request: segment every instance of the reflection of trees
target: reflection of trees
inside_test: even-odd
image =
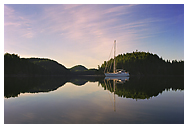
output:
[[[82,86],[87,82],[97,82],[98,80],[99,84],[101,84],[104,89],[106,89],[104,82],[104,78],[86,76],[84,77],[79,76],[75,77],[67,77],[62,76],[58,77],[32,77],[34,78],[28,77],[17,78],[15,77],[5,77],[4,80],[4,96],[7,98],[12,97],[16,97],[21,93],[31,93],[46,92],[53,91],[64,85],[66,82],[70,82],[78,86]],[[157,96],[158,94],[163,92],[165,90],[169,90],[171,87],[173,91],[178,89],[183,90],[184,90],[184,78],[183,76],[181,77],[144,77],[142,78],[130,77],[129,80],[124,83],[116,83],[115,92],[118,96],[123,97],[137,99],[144,99],[149,98],[153,96]],[[107,88],[110,92],[113,92],[113,81],[110,81],[111,87],[109,85]]]
[[[136,99],[147,99],[153,96],[157,96],[158,94],[163,92],[165,90],[169,90],[171,87],[173,91],[174,90],[178,90],[176,89],[184,90],[184,78],[182,77],[145,77],[138,79],[134,77],[131,77],[129,81],[122,84],[116,84],[115,94],[116,94],[121,97],[131,98]],[[108,87],[102,82],[102,88],[103,86],[105,90],[106,88],[106,86],[108,90],[112,92],[112,91],[111,87]],[[114,81],[110,82],[113,87],[113,82]]]
[[[21,93],[25,93],[25,92],[29,93],[46,92],[52,91],[55,90],[66,83],[67,82],[67,78],[61,77],[28,77],[16,78],[18,77],[5,77],[4,80],[4,96],[7,98],[12,97],[16,97]]]
[[[19,97],[17,96],[21,93],[33,93],[44,92],[48,92],[53,91],[64,85],[66,82],[70,82],[77,86],[81,86],[85,84],[85,83],[89,81],[92,82],[98,81],[100,79],[93,77],[81,77],[77,76],[75,77],[71,77],[59,76],[53,77],[47,76],[49,77],[5,77],[4,80],[4,95],[6,98],[13,97]]]

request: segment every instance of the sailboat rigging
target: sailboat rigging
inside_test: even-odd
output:
[[[116,71],[116,68],[115,63],[116,65],[115,61],[116,49],[116,40],[114,40],[114,60],[113,58],[114,62],[113,73],[105,72],[105,71],[107,68],[105,68],[104,72],[105,76],[108,77],[128,77],[129,75],[129,73],[128,72],[124,72],[126,71],[122,69],[117,69]],[[107,67],[107,65],[105,66]]]

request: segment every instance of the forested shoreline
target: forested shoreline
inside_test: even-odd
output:
[[[166,60],[166,61],[161,58],[156,54],[154,54],[147,52],[139,52],[135,51],[137,52],[122,54],[118,55],[115,59],[116,59],[116,68],[119,69],[123,69],[129,72],[131,76],[132,75],[184,75],[184,61],[180,60],[180,61],[175,60],[169,61],[171,60]],[[98,66],[100,72],[103,73],[104,70],[106,65],[109,66],[113,64],[113,59],[108,60],[110,61],[104,61],[104,63],[100,66]],[[113,71],[113,66],[111,66],[110,72]]]
[[[71,68],[70,69],[61,64],[56,61],[50,59],[42,58],[21,58],[17,54],[13,54],[5,53],[4,56],[4,75],[7,76],[68,76],[89,75],[104,75],[104,70],[106,65],[109,66],[113,64],[114,63],[110,63],[114,60],[112,58],[108,61],[104,61],[104,63],[100,66],[99,64],[98,69],[88,69],[85,67],[81,65],[77,65]],[[147,75],[184,75],[184,61],[170,60],[165,61],[156,54],[154,54],[147,52],[139,52],[135,51],[137,52],[122,54],[118,55],[115,59],[116,59],[116,68],[119,69],[123,69],[127,71],[132,75],[138,75],[142,76]],[[111,66],[110,73],[113,69],[113,66]]]
[[[19,58],[21,57],[16,54],[12,54],[6,53],[4,55],[4,75],[8,77],[11,76],[16,77],[41,76],[69,76],[88,75],[96,75],[97,73],[97,69],[92,69],[82,68],[85,66],[77,65],[69,69],[64,66],[56,61],[50,59],[44,58]]]

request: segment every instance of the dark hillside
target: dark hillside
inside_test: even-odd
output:
[[[132,75],[184,75],[184,61],[172,61],[172,63],[169,62],[171,61],[166,61],[159,57],[158,55],[147,52],[132,52],[134,53],[121,54],[116,57],[116,68],[119,69],[123,69],[127,71]],[[103,72],[107,62],[109,66],[109,64],[114,64],[110,62],[112,61],[112,59],[106,62],[105,60],[104,62],[99,69],[99,71]],[[111,66],[111,71],[113,71],[113,66]]]
[[[30,59],[26,59],[29,61],[37,65],[38,65],[47,70],[53,75],[60,75],[69,74],[69,70],[64,66],[53,60],[41,58],[28,58]]]
[[[6,53],[4,56],[4,75],[6,76],[19,75],[23,76],[28,75],[45,75],[49,74],[49,72],[40,66],[34,64],[23,58],[21,58],[17,55],[16,54],[12,54]]]
[[[113,58],[108,61],[104,61],[104,63],[96,69],[88,69],[84,66],[80,65],[75,66],[70,69],[68,69],[64,66],[53,60],[41,58],[21,58],[18,56],[19,55],[6,53],[5,55],[4,53],[4,75],[6,76],[19,75],[23,76],[38,75],[69,75],[73,76],[84,75],[89,75],[104,74],[104,70],[107,63],[109,67],[111,63],[111,67],[110,72],[112,72],[113,68],[112,64]],[[123,69],[127,71],[132,75],[184,75],[184,61],[180,61],[174,60],[172,62],[168,61],[166,61],[161,58],[156,54],[154,54],[147,52],[132,52],[134,53],[121,54],[116,57],[116,68],[119,69]]]
[[[17,55],[16,54],[12,54],[6,53],[4,56],[4,72],[5,76],[12,76],[12,75],[16,76],[21,75],[21,76],[46,75],[68,75],[70,72],[67,68],[57,62],[53,60],[48,59],[32,58],[21,58]]]

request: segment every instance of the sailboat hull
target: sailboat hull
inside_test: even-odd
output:
[[[128,77],[129,75],[129,73],[105,73],[105,76],[108,77]]]

